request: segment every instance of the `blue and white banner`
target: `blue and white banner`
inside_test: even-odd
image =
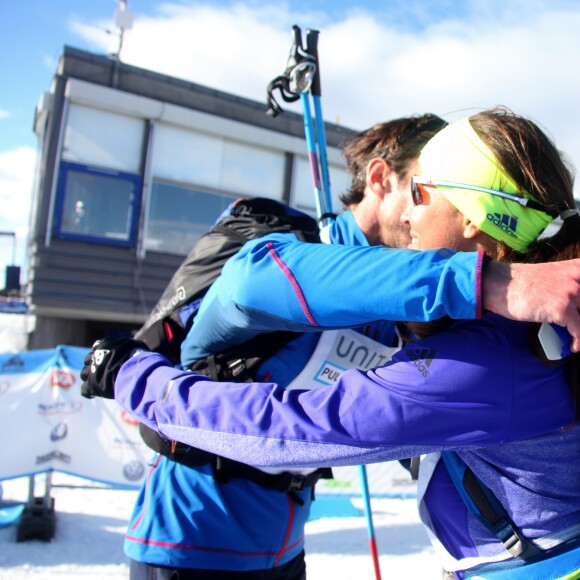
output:
[[[88,348],[59,346],[54,349],[0,354],[0,438],[3,450],[0,466],[0,480],[31,475],[53,470],[122,487],[138,487],[145,475],[148,462],[153,454],[141,440],[137,422],[125,413],[115,401],[97,398],[89,400],[80,395],[81,382],[79,375]]]

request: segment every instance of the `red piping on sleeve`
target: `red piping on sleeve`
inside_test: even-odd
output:
[[[483,314],[483,273],[484,263],[486,259],[485,251],[479,250],[476,267],[476,318],[478,319],[482,318]]]
[[[306,299],[298,282],[292,272],[280,257],[274,248],[272,243],[268,241],[267,245],[269,252],[290,283],[295,293],[303,311],[306,317],[312,326],[318,327],[319,325],[313,316],[308,307]]]

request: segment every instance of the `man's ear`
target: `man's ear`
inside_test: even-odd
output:
[[[388,162],[381,158],[373,158],[367,165],[366,175],[367,185],[373,192],[381,197],[386,193],[390,193],[391,189],[390,178],[392,171]]]

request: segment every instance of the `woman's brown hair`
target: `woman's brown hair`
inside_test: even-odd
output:
[[[577,212],[573,190],[574,172],[563,153],[558,150],[553,142],[539,126],[531,120],[518,115],[503,107],[497,107],[471,116],[469,121],[475,131],[491,150],[505,171],[515,182],[522,192],[526,192],[537,201],[557,214],[565,216],[558,228],[552,236],[541,236],[523,253],[518,252],[498,241],[494,259],[507,262],[535,263],[580,258],[580,217]],[[575,353],[559,364],[569,364],[570,380],[579,414],[580,412],[580,353]],[[431,323],[410,324],[410,328],[419,336],[425,336],[450,325],[450,320]],[[548,361],[540,347],[537,337],[539,325],[533,325],[532,336],[533,351],[548,364],[555,364]]]

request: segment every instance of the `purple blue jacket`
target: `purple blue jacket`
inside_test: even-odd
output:
[[[140,352],[123,366],[116,382],[116,398],[127,411],[169,438],[256,466],[331,466],[370,463],[453,450],[495,494],[523,533],[544,549],[580,534],[580,461],[580,432],[567,376],[567,363],[548,367],[530,351],[530,324],[508,321],[492,314],[478,321],[457,321],[451,328],[406,347],[384,366],[364,373],[354,370],[345,372],[334,386],[313,391],[287,390],[273,383],[217,384],[199,376],[177,371],[160,355]],[[446,569],[460,569],[510,557],[500,543],[478,520],[468,513],[441,462],[434,461],[430,469],[420,507],[424,523],[440,545]]]

